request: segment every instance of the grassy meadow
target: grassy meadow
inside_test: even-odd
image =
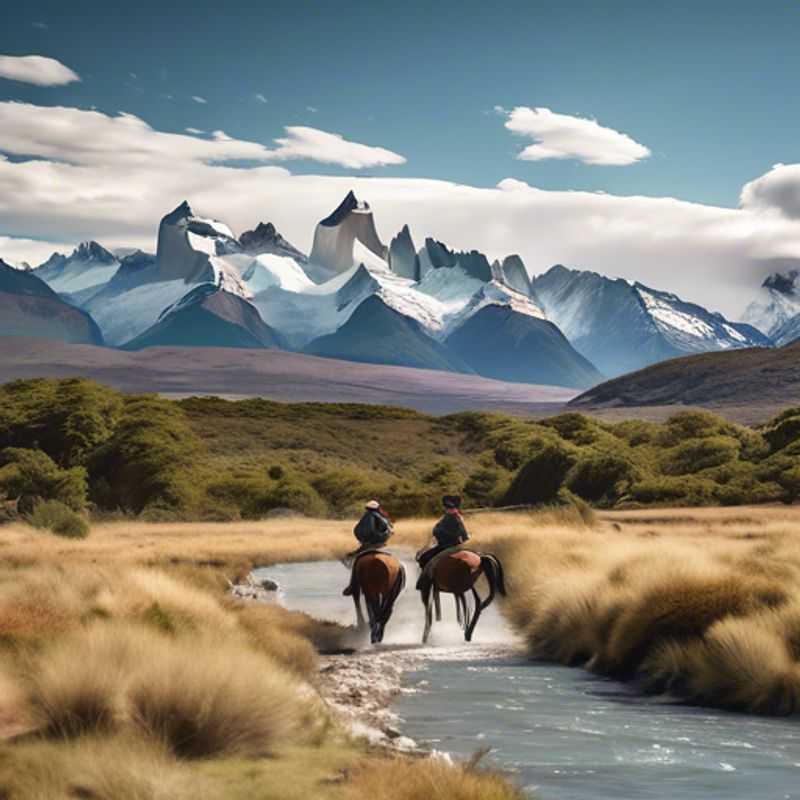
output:
[[[682,411],[659,423],[637,421],[603,422],[574,412],[537,421],[496,414],[468,413],[439,417],[385,407],[127,396],[87,380],[22,380],[0,387],[0,798],[250,798],[510,800],[521,796],[504,778],[469,765],[428,764],[375,751],[347,736],[315,691],[319,651],[337,647],[343,628],[277,607],[233,601],[227,583],[257,566],[289,561],[337,558],[353,547],[353,519],[366,498],[378,497],[398,521],[395,544],[415,549],[428,540],[441,493],[462,492],[467,506],[482,509],[467,518],[476,548],[495,551],[506,565],[509,594],[502,608],[533,657],[579,666],[697,704],[756,713],[789,714],[800,711],[800,508],[790,505],[800,497],[800,408],[788,409],[760,428],[743,427],[704,411]],[[506,504],[532,508],[515,514],[493,510]]]
[[[395,797],[399,779],[408,800],[438,797],[460,800],[519,800],[520,794],[501,777],[469,765],[436,764],[426,769],[412,759],[395,757],[353,739],[334,720],[317,693],[318,649],[337,647],[344,629],[277,606],[236,601],[229,595],[227,580],[255,565],[300,558],[331,558],[351,547],[350,523],[310,520],[275,520],[267,522],[198,524],[127,522],[96,523],[87,538],[63,538],[19,521],[0,526],[0,551],[7,555],[0,565],[0,796],[14,800],[86,797],[101,800],[219,798],[354,800]]]

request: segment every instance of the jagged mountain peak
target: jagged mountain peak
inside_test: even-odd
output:
[[[92,261],[103,264],[111,264],[117,261],[116,256],[97,242],[93,240],[81,242],[69,258],[86,262]]]
[[[794,295],[798,294],[798,277],[800,277],[800,271],[796,270],[791,270],[786,273],[777,272],[770,275],[762,282],[762,287],[786,295]]]
[[[194,216],[194,214],[187,200],[183,200],[173,211],[164,216],[162,220],[162,224],[174,224],[183,219],[187,219]]]
[[[558,264],[533,281],[532,290],[550,319],[558,325],[573,345],[605,374],[611,376],[638,369],[658,361],[690,353],[769,345],[769,340],[749,325],[734,323],[698,305],[687,302],[673,293],[654,289],[636,281],[605,277],[594,272],[568,269]]]
[[[285,255],[296,259],[302,263],[307,260],[305,254],[295,247],[280,234],[272,222],[259,222],[253,230],[245,231],[239,238],[239,243],[246,254],[257,255],[264,253],[270,253],[278,255]]]
[[[336,209],[318,224],[328,227],[334,227],[338,225],[353,211],[369,211],[369,204],[358,200],[353,190],[350,190]]]

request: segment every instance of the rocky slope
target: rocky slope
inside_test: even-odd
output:
[[[669,360],[596,386],[573,400],[571,404],[580,407],[617,407],[678,404],[687,405],[768,405],[775,406],[795,404],[800,393],[800,341],[780,348],[754,348],[696,355]]]
[[[127,350],[138,350],[150,347],[169,346],[258,348],[276,348],[282,346],[281,338],[261,318],[256,308],[246,300],[212,284],[201,284],[186,295],[177,303],[163,312],[157,323],[122,347]]]
[[[557,265],[533,281],[533,293],[544,309],[548,318],[557,325],[577,350],[607,376],[616,376],[668,359],[687,354],[770,345],[769,339],[749,325],[732,322],[695,304],[684,301],[673,294],[652,289],[637,282],[609,278],[593,272],[574,270]]]
[[[476,373],[500,380],[527,383],[539,383],[582,388],[594,385],[602,380],[602,376],[587,359],[576,352],[558,328],[549,321],[518,312],[508,306],[489,304],[470,317],[447,338],[446,343],[450,350],[461,357]]]
[[[67,343],[101,345],[103,341],[100,330],[89,314],[66,303],[43,281],[33,273],[16,269],[0,260],[0,336],[17,336],[51,339]]]

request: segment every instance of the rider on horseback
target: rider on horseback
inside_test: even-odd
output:
[[[417,554],[416,559],[423,574],[426,566],[436,556],[445,550],[456,546],[469,540],[469,536],[460,510],[461,500],[460,496],[447,495],[442,498],[444,513],[433,529],[433,537],[436,543],[421,551]],[[422,582],[422,574],[419,581]]]
[[[380,548],[386,543],[393,533],[393,526],[391,520],[378,501],[372,500],[366,504],[364,513],[352,531],[360,544],[356,550],[348,554],[347,559],[352,560],[353,566],[360,555],[369,550]],[[351,595],[353,591],[353,575],[351,572],[351,581],[342,593],[347,596]]]

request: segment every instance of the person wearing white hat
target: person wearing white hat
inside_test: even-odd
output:
[[[379,548],[385,544],[393,533],[393,525],[389,516],[383,509],[378,501],[373,499],[366,503],[364,513],[352,531],[359,542],[359,548],[348,555],[348,559],[353,559],[353,565],[360,554],[367,550]],[[351,576],[351,584],[344,590],[343,595],[351,595],[353,589]]]

